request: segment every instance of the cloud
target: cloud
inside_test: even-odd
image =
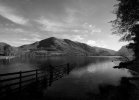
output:
[[[78,23],[73,23],[72,25],[70,21],[70,23],[64,22],[66,23],[57,21],[51,20],[50,19],[43,17],[38,18],[40,19],[34,20],[40,25],[38,26],[41,31],[45,31],[57,33],[72,34],[86,34],[90,35],[88,34],[100,33],[101,31],[101,29],[94,27],[96,26],[91,24],[85,23],[82,24]]]
[[[41,39],[36,37],[31,37],[33,38],[20,38],[18,41],[22,43],[22,46],[26,41],[27,44],[32,43],[38,41],[42,40]]]
[[[82,36],[78,35],[73,35],[72,38],[72,40],[77,41],[83,41],[84,39]]]
[[[95,46],[105,48],[109,47],[105,44],[105,42],[101,40],[102,41],[97,40],[99,41],[90,40],[89,39],[86,43],[91,46]]]
[[[67,8],[66,10],[67,16],[64,21],[69,24],[75,24],[79,22],[80,18],[76,16],[76,15],[80,13],[78,10]]]
[[[21,45],[34,43],[34,42],[42,40],[40,34],[39,36],[36,32],[36,34],[30,34],[28,37],[24,38],[18,38],[15,40],[10,42],[10,44],[14,45],[15,46],[21,46]]]
[[[5,18],[6,18],[11,21],[17,24],[19,24],[24,25],[28,23],[28,20],[23,17],[16,14],[15,15],[16,12],[12,9],[8,7],[0,5],[0,15],[4,17]]]
[[[38,32],[31,30],[29,30],[21,28],[5,28],[1,29],[0,27],[0,32],[4,33],[5,37],[6,36],[8,35],[5,35],[10,33],[11,34],[12,32],[12,36],[10,37],[15,38],[22,40],[23,41],[28,41],[33,42],[31,41],[35,42],[38,41],[42,39],[42,37]]]
[[[25,33],[29,32],[21,28],[4,28],[3,31],[7,32],[11,32],[14,33],[12,32],[17,33]]]
[[[95,33],[100,33],[101,31],[101,29],[100,28],[96,28],[96,26],[91,24],[85,23],[83,25],[84,30],[88,30],[88,33],[94,34]]]
[[[41,31],[45,31],[58,32],[65,32],[66,31],[65,27],[66,27],[63,23],[57,22],[50,20],[47,19],[43,17],[42,17],[38,20],[35,21],[37,22],[41,25],[40,28]]]
[[[23,40],[17,39],[10,39],[4,40],[6,39],[1,39],[1,42],[4,42],[10,44],[12,46],[20,46],[26,44],[30,44],[30,42],[24,39]]]
[[[96,45],[96,41],[90,40],[89,41],[88,39],[87,44],[91,46],[95,46]]]
[[[30,40],[34,42],[42,40],[42,36],[40,35],[38,34],[40,33],[33,33],[32,35],[31,33],[32,40]]]
[[[41,26],[38,26],[41,31],[47,31],[56,33],[63,32],[69,32],[76,28],[77,27],[79,26],[72,24],[72,25],[68,23],[61,22],[53,20],[48,19],[48,18],[41,17],[37,20],[35,21]]]

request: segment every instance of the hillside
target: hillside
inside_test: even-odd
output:
[[[101,56],[107,56],[114,55],[116,52],[112,50],[96,47],[92,47],[86,44],[78,42],[73,41],[66,39],[58,39],[54,37],[50,37],[52,38],[45,39],[41,41],[33,43],[34,44],[20,46],[19,49],[20,51],[27,52],[33,55],[84,55]]]
[[[128,48],[127,49],[127,44],[126,46],[122,46],[120,50],[116,53],[116,55],[121,56],[127,57],[129,59],[133,59],[133,54],[134,54],[132,50]]]

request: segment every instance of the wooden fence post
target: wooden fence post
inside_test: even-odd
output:
[[[68,67],[70,67],[68,62],[67,67],[67,74],[69,74],[70,70],[70,68]]]
[[[36,83],[38,80],[38,70],[36,68]]]
[[[22,82],[22,72],[20,70],[19,75],[19,79],[20,77],[19,82],[19,90],[21,94]]]
[[[53,81],[53,66],[49,65],[49,75],[50,73],[49,81],[49,85],[50,87]]]

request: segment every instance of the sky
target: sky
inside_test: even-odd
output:
[[[28,44],[45,39],[51,37],[55,37],[63,39],[69,39],[71,40],[80,42],[85,43],[91,46],[96,46],[110,49],[114,50],[118,50],[124,45],[128,43],[123,42],[119,42],[119,40],[120,36],[116,35],[112,35],[112,26],[110,22],[109,24],[110,21],[115,19],[117,17],[112,12],[114,9],[113,5],[117,3],[116,0],[0,0],[0,42],[4,42],[9,44],[13,46],[20,46],[24,44]]]

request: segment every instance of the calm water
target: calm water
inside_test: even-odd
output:
[[[112,62],[113,57],[41,57],[29,58],[22,57],[24,58],[17,58],[9,60],[0,60],[0,73],[15,72],[15,71],[26,70],[34,69],[39,68],[44,68],[44,69],[49,65],[58,65],[66,63],[74,63],[76,66],[70,73],[69,75],[65,76],[57,81],[54,82],[51,87],[50,87],[43,91],[46,98],[80,98],[84,99],[88,98],[90,94],[98,94],[102,91],[100,91],[100,87],[111,85],[109,86],[116,86],[120,85],[120,81],[122,77],[129,77],[132,75],[131,74],[128,70],[124,69],[115,69],[112,67],[116,65],[116,63],[114,62]]]

